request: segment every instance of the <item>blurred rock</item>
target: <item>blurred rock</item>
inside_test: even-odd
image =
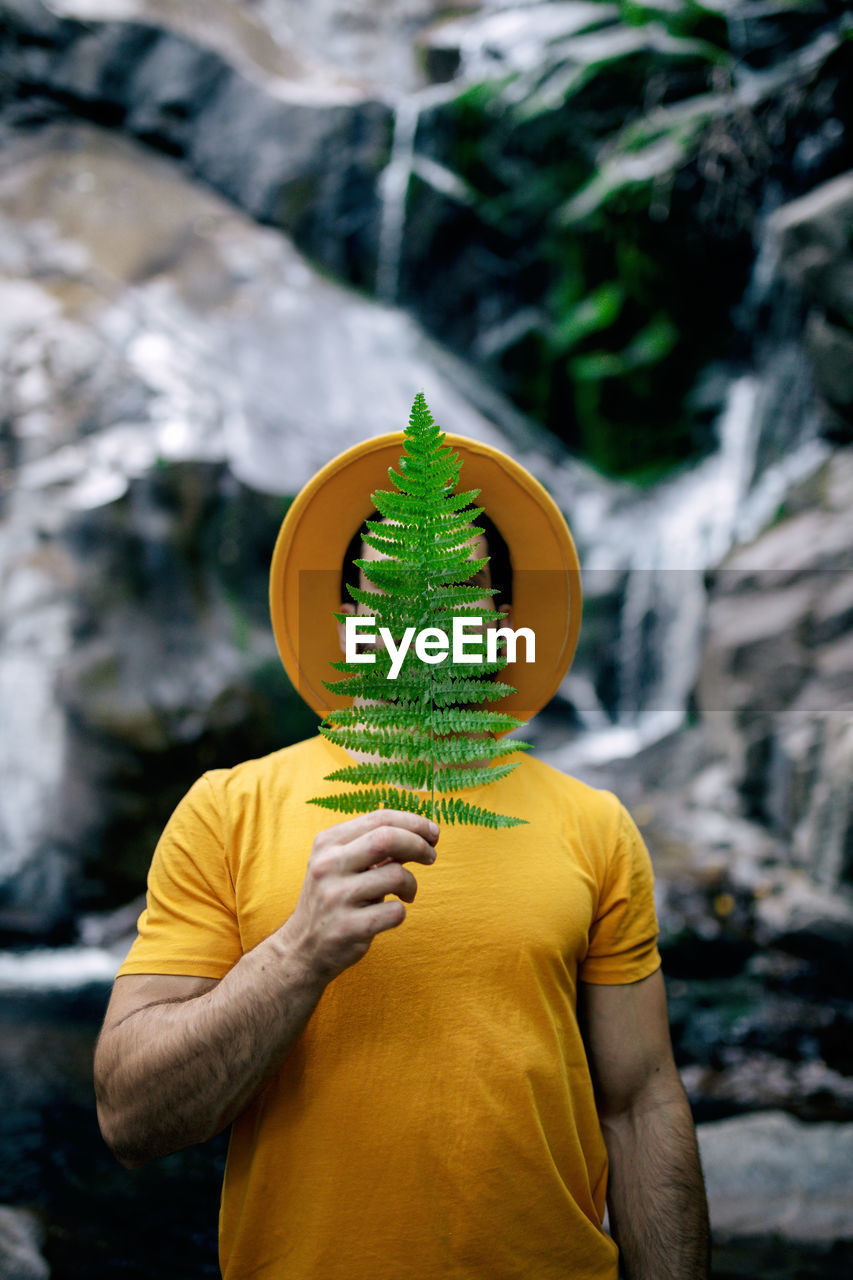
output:
[[[847,969],[853,945],[853,896],[847,883],[824,888],[815,885],[812,879],[801,871],[795,870],[786,877],[777,877],[775,889],[756,904],[756,917],[760,937],[809,962],[813,973],[813,984],[817,990],[842,997],[849,997],[850,991]]]
[[[828,888],[851,883],[853,836],[853,794],[850,789],[853,705],[853,454],[843,451],[836,454],[807,486],[813,505],[802,511],[794,494],[791,515],[781,514],[776,524],[754,542],[730,556],[712,581],[706,642],[696,697],[711,743],[727,763],[750,818],[767,823],[773,832],[789,844],[792,861],[806,868]]]
[[[299,0],[252,0],[251,9],[279,39],[293,41],[300,49],[309,51],[312,57],[340,68],[359,82],[367,82],[384,94],[393,95],[418,88],[424,81],[414,36],[448,7],[447,0],[397,0],[392,4],[377,4],[375,0],[324,0],[307,6]],[[457,0],[452,7],[458,12],[475,4],[478,0]]]
[[[720,1051],[721,1061],[715,1064],[688,1064],[680,1067],[680,1074],[691,1101],[696,1119],[701,1122],[769,1109],[782,1109],[806,1123],[850,1123],[853,1119],[853,1079],[819,1060],[793,1061],[772,1053],[740,1050],[723,1047]]]
[[[126,953],[135,937],[138,918],[145,906],[145,895],[141,894],[129,902],[114,910],[80,917],[78,924],[78,936],[81,945],[85,947],[111,947]]]
[[[821,185],[806,196],[785,206],[774,215],[774,228],[779,240],[783,268],[805,291],[809,300],[819,304],[823,310],[837,314],[849,328],[853,328],[853,254],[851,250],[850,231],[853,226],[853,173],[847,173]]]
[[[823,184],[806,196],[785,206],[774,216],[773,223],[779,244],[782,268],[797,284],[813,308],[808,320],[806,339],[820,389],[837,414],[827,421],[827,431],[833,438],[850,440],[853,435],[853,270],[853,173],[847,173]]]
[[[97,505],[125,493],[128,479],[163,461],[228,458],[242,480],[268,492],[294,492],[323,463],[362,435],[397,429],[408,414],[414,388],[429,383],[435,413],[464,434],[495,441],[502,437],[435,366],[435,351],[413,323],[401,314],[369,302],[313,270],[284,237],[258,227],[163,160],[116,136],[80,123],[47,127],[35,135],[6,141],[0,185],[0,214],[3,218],[0,285],[7,294],[0,360],[9,380],[8,449],[16,468],[31,464],[19,476],[23,488],[49,487],[79,509]],[[519,419],[493,395],[490,406],[514,428]],[[77,447],[52,452],[66,442]]]
[[[284,226],[331,268],[364,284],[371,280],[375,257],[378,199],[376,179],[388,156],[391,111],[365,86],[279,39],[240,5],[221,1],[202,11],[194,3],[90,3],[86,0],[59,0],[48,8],[32,0],[4,0],[0,68],[0,101],[27,103],[30,113],[52,116],[49,100],[107,124],[121,123],[124,130],[187,162],[191,169],[258,219]]]
[[[853,1125],[804,1124],[781,1112],[770,1112],[699,1125],[698,1138],[707,1187],[714,1244],[727,1250],[764,1240],[803,1248],[825,1258],[831,1267],[820,1274],[842,1276],[842,1257],[849,1263],[853,1256],[853,1220],[849,1211],[853,1197]],[[754,1258],[746,1273],[754,1278],[766,1274]]]
[[[0,1206],[0,1274],[4,1280],[48,1280],[50,1269],[41,1252],[44,1234],[38,1218],[28,1210]]]
[[[824,316],[813,312],[809,318],[806,333],[806,345],[815,367],[818,384],[826,397],[834,407],[849,416],[853,416],[853,328],[847,329],[831,324]]]

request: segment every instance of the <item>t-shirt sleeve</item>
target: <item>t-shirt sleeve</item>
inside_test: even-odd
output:
[[[225,832],[211,775],[205,775],[197,781],[174,811],[157,845],[148,877],[146,906],[138,920],[138,935],[118,974],[166,974],[221,978],[240,958],[242,950],[236,914],[234,886],[228,863]]]
[[[661,964],[657,943],[658,930],[654,900],[654,880],[650,855],[637,827],[625,808],[620,803],[617,839],[607,864],[595,918],[590,929],[588,950],[579,972],[579,978],[590,983],[613,985],[635,982],[653,973]]]

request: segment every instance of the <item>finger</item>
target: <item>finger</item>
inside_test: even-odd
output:
[[[352,878],[352,904],[359,905],[381,901],[388,895],[393,895],[408,903],[413,902],[417,891],[417,882],[411,872],[396,862],[392,861],[380,868],[372,868]]]
[[[421,815],[393,809],[377,809],[326,829],[322,835],[332,838],[337,845],[350,843],[379,826],[387,825],[400,827],[414,832],[432,844],[436,843],[439,833],[438,825]]]
[[[393,898],[386,901],[365,907],[361,919],[365,937],[372,937],[379,933],[399,926],[404,920],[406,916],[406,907],[398,898]]]
[[[436,853],[434,846],[420,835],[408,829],[389,824],[376,827],[340,849],[338,854],[337,867],[339,873],[343,875],[364,872],[372,868],[379,868],[390,861],[394,863],[415,862],[430,866],[435,860]]]

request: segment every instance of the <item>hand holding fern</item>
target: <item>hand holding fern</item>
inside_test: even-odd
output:
[[[420,815],[394,810],[376,810],[322,831],[314,840],[300,897],[294,912],[280,931],[295,949],[307,971],[326,983],[365,956],[376,934],[400,926],[406,915],[405,903],[413,902],[418,887],[415,878],[403,863],[415,862],[430,866],[435,860],[438,826]]]

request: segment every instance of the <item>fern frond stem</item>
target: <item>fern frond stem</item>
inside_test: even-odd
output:
[[[435,821],[435,783],[437,762],[436,757],[435,708],[435,699],[434,694],[435,684],[433,668],[430,668],[429,692],[430,696],[430,714],[429,718],[431,743],[430,748],[431,781],[430,798],[430,819]],[[431,580],[428,585],[428,594],[433,589]],[[433,537],[437,536],[434,531]]]
[[[430,685],[430,713],[431,743],[430,752],[431,774],[430,816],[433,821],[435,814],[435,791],[436,761],[435,732],[434,723],[435,703],[434,696],[433,683],[431,680]]]

